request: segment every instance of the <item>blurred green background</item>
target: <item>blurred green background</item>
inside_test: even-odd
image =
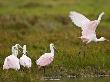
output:
[[[36,82],[43,74],[43,72],[38,70],[36,65],[35,62],[43,53],[48,52],[49,52],[49,45],[51,42],[54,43],[58,51],[58,52],[55,53],[55,58],[52,64],[47,68],[46,72],[46,76],[64,76],[71,75],[76,76],[87,75],[110,74],[110,42],[102,42],[96,43],[92,42],[82,49],[80,49],[82,43],[81,42],[77,37],[81,36],[80,35],[81,30],[74,25],[71,21],[69,17],[69,12],[72,11],[76,11],[81,13],[91,20],[93,20],[97,19],[98,15],[104,10],[105,14],[102,19],[100,24],[97,29],[97,35],[98,37],[103,36],[108,39],[110,40],[110,9],[110,1],[108,0],[0,0],[0,81],[3,82],[7,81],[10,82]],[[26,43],[29,54],[28,56],[32,58],[33,64],[31,69],[30,70],[22,68],[18,71],[11,70],[7,71],[6,70],[2,70],[2,67],[5,57],[11,54],[11,46],[16,44],[17,43],[18,43],[23,46]],[[82,54],[78,55],[78,53],[80,50]],[[84,58],[84,50],[86,54]],[[20,53],[19,57],[22,55]]]

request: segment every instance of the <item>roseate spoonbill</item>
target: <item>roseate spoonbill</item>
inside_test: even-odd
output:
[[[91,21],[88,19],[83,15],[77,12],[73,11],[72,13],[71,11],[69,16],[74,24],[79,27],[81,27],[82,32],[82,36],[79,38],[83,39],[81,40],[87,44],[91,42],[92,41],[96,42],[101,41],[108,40],[106,39],[103,37],[102,37],[98,39],[96,36],[96,32],[95,31],[97,27],[100,22],[102,17],[104,14],[104,12],[102,12],[99,16],[97,20]]]
[[[36,63],[40,69],[42,66],[44,69],[44,74],[45,72],[45,66],[49,65],[53,60],[54,58],[54,50],[55,48],[53,43],[51,43],[50,46],[50,51],[52,52],[48,53],[44,53],[37,61],[36,59]]]
[[[26,44],[25,46],[24,44],[23,49],[23,54],[21,58],[20,56],[20,65],[22,65],[24,67],[30,68],[32,64],[31,61],[32,60],[28,57],[27,56]]]
[[[5,58],[4,65],[3,64],[3,69],[12,69],[19,70],[20,68],[19,59],[17,57],[18,53],[14,53],[17,52],[18,49],[14,46],[12,46],[12,55],[9,56]]]

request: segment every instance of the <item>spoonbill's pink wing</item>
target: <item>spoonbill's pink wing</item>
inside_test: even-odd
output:
[[[88,25],[88,29],[92,31],[91,32],[95,33],[97,27],[99,23],[96,19],[95,21],[90,21],[92,22]]]
[[[36,61],[37,65],[44,66],[49,65],[53,60],[53,56],[50,55],[50,53],[46,53],[43,55]]]
[[[100,13],[100,14],[98,18],[98,21],[101,21],[101,19],[104,14],[104,12]]]
[[[95,32],[98,25],[98,21],[96,20],[94,21],[92,21],[85,26],[87,26],[82,32],[82,36],[90,38],[94,38],[92,37],[96,38],[96,32]]]
[[[27,68],[31,67],[31,63],[32,65],[31,60],[31,59],[25,55],[24,54],[21,58],[20,56],[20,64],[25,67],[29,67]]]
[[[12,55],[11,55],[7,57],[6,58],[4,62],[3,69],[10,69],[8,68],[16,69],[16,70],[20,69],[19,60],[16,56]],[[5,68],[5,66],[6,66],[6,67]]]
[[[71,11],[69,16],[74,24],[77,26],[82,28],[82,31],[84,27],[85,29],[86,25],[87,24],[91,21],[83,15],[77,12],[73,11],[72,13]]]
[[[9,67],[7,63],[7,58],[5,58],[4,65],[3,64],[3,69],[9,69]]]
[[[103,12],[99,15],[98,20],[91,21],[86,25],[88,30],[94,33],[95,33],[97,27],[100,22],[102,17],[104,14],[104,12]]]
[[[96,38],[96,33],[91,31],[92,30],[86,29],[88,30],[83,30],[82,33],[82,38],[85,38],[89,40],[92,39]]]
[[[97,25],[98,25],[96,21],[91,21],[87,26],[82,32],[82,38],[87,38],[85,39],[91,40],[92,38],[92,40],[96,38],[96,32],[95,32]]]

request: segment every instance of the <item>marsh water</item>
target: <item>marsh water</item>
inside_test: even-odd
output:
[[[101,77],[99,78],[82,78],[70,79],[56,79],[54,80],[55,79],[47,80],[41,80],[38,82],[110,82],[110,77]]]

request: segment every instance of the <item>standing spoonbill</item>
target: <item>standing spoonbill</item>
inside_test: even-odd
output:
[[[37,61],[36,59],[36,64],[37,64],[39,68],[44,67],[44,74],[45,72],[45,66],[49,65],[53,60],[54,58],[54,50],[55,48],[53,43],[51,43],[50,46],[50,51],[52,52],[48,53],[44,53]]]
[[[95,31],[97,27],[100,22],[102,17],[104,14],[104,12],[102,12],[99,16],[97,20],[91,21],[88,19],[83,15],[77,12],[73,11],[72,13],[71,11],[69,16],[74,24],[79,27],[81,27],[82,32],[82,36],[80,37],[83,42],[87,44],[91,42],[92,41],[96,42],[101,41],[103,41],[108,40],[106,39],[103,37],[102,37],[98,39],[96,36],[96,32]]]
[[[24,66],[25,67],[30,68],[32,64],[31,61],[32,60],[28,57],[27,56],[26,44],[25,46],[24,44],[23,49],[23,54],[21,58],[20,56],[20,65]]]
[[[3,69],[12,69],[19,70],[20,68],[19,59],[17,57],[18,53],[14,53],[17,52],[18,49],[14,46],[12,46],[12,55],[9,56],[5,58],[4,65],[3,64]]]

